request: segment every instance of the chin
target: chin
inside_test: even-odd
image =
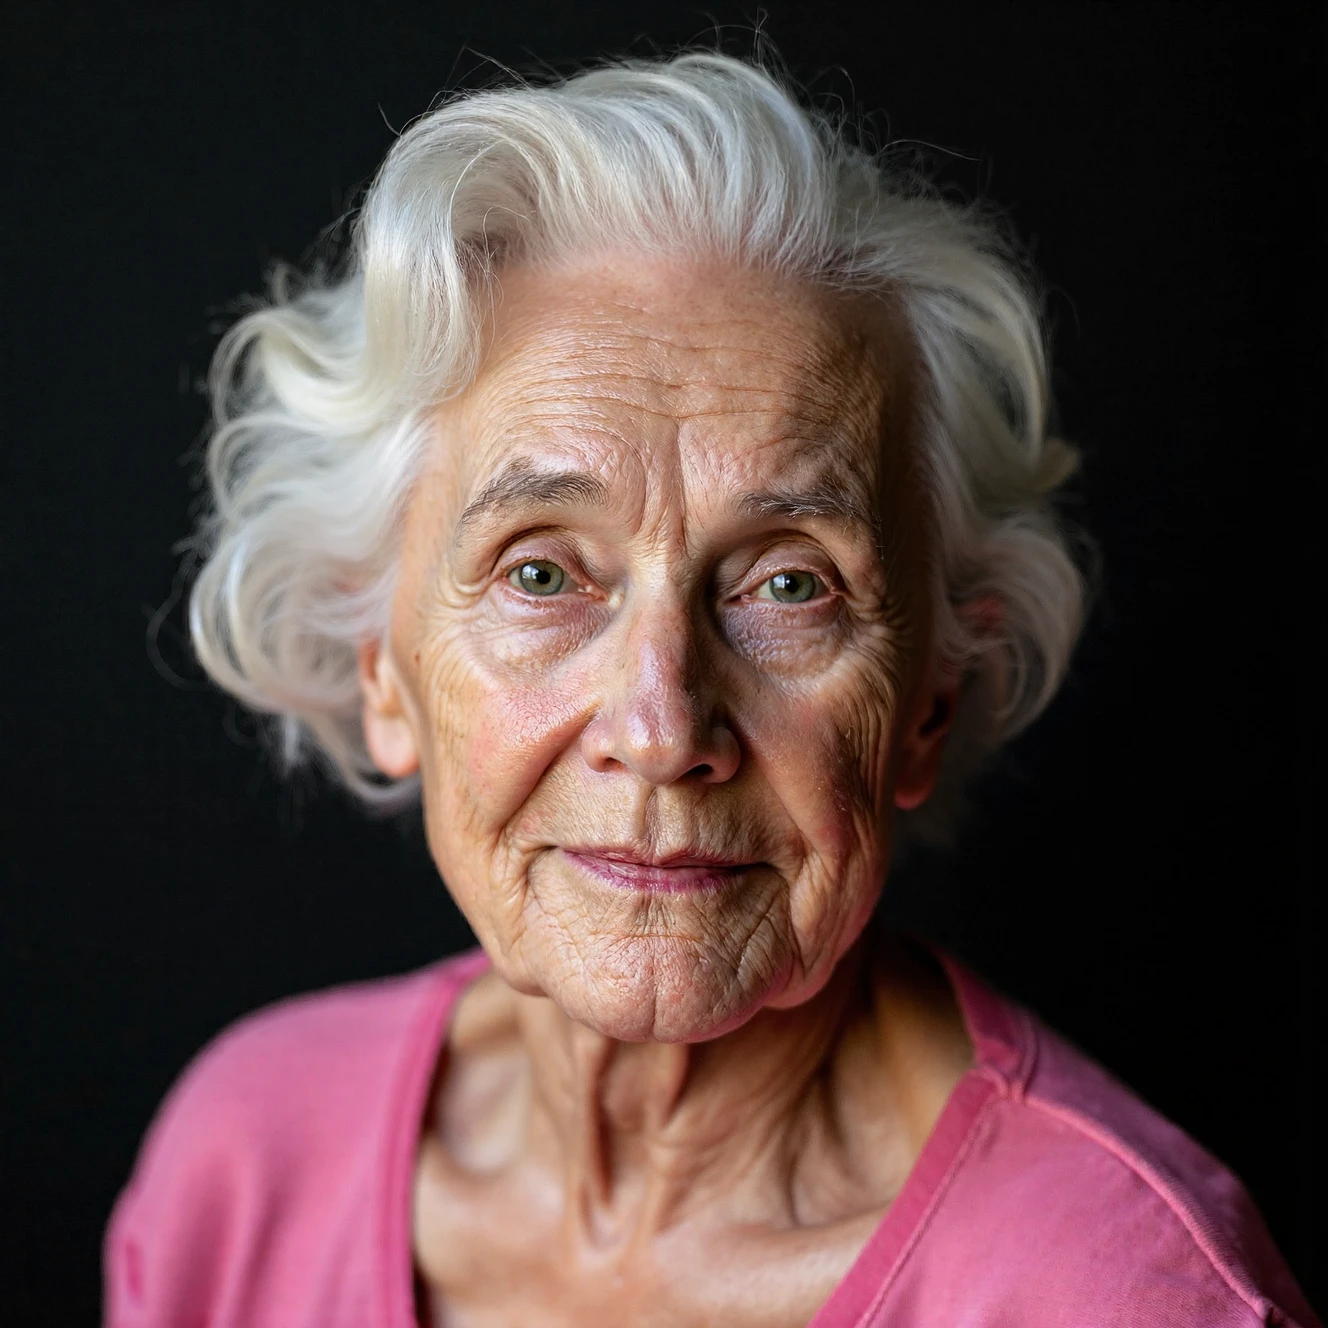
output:
[[[755,946],[748,946],[737,964],[691,938],[657,936],[598,937],[592,947],[579,950],[576,966],[559,965],[555,970],[535,975],[543,994],[553,1000],[570,1018],[608,1037],[623,1041],[698,1042],[715,1038],[744,1024],[786,987],[793,965],[772,954],[754,955]]]

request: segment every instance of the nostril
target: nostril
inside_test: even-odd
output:
[[[697,765],[687,772],[689,776],[693,775],[703,778],[707,777],[713,773],[713,766],[703,763]]]

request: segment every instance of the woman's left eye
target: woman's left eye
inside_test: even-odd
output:
[[[559,594],[568,580],[563,568],[549,560],[531,559],[510,570],[507,578],[513,585],[529,594],[540,597],[547,597]]]
[[[814,573],[804,570],[786,570],[778,573],[762,583],[754,597],[785,603],[800,603],[812,600],[824,592],[824,584]]]

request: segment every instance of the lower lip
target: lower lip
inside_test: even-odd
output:
[[[668,867],[654,866],[608,859],[563,849],[564,854],[577,866],[600,881],[620,889],[659,893],[687,893],[718,889],[732,883],[748,869],[748,865],[726,866],[712,864]]]

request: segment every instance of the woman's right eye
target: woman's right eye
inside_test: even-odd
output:
[[[558,564],[545,560],[529,560],[510,570],[507,578],[512,585],[528,594],[540,597],[549,597],[559,593],[567,581],[566,573]]]

